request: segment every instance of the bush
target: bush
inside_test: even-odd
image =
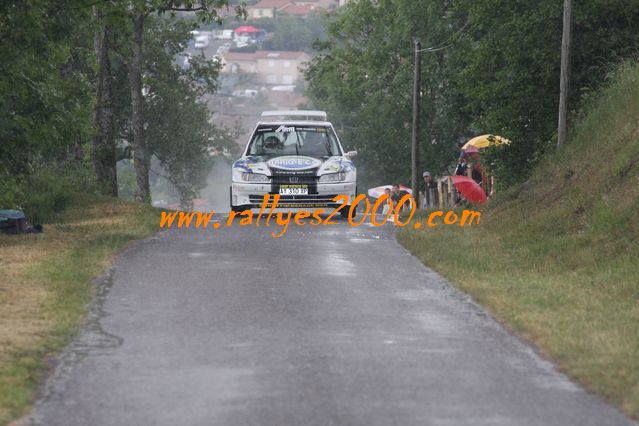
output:
[[[25,214],[31,224],[55,222],[69,204],[73,197],[80,194],[93,194],[97,192],[94,180],[90,171],[86,167],[70,166],[61,167],[52,165],[33,165],[31,173],[21,176],[0,176],[0,209],[21,209]]]
[[[18,180],[14,177],[8,174],[0,175],[0,209],[7,209],[16,208],[24,198],[24,193],[22,192],[22,188]]]
[[[248,46],[240,47],[234,47],[229,50],[230,52],[241,53],[255,53],[258,49],[259,48],[255,45],[246,45]]]

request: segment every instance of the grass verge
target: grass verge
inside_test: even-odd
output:
[[[0,235],[0,424],[4,424],[24,414],[29,408],[42,375],[46,371],[48,358],[64,347],[81,323],[93,293],[93,281],[107,268],[115,253],[129,241],[146,237],[158,230],[159,212],[151,207],[104,198],[87,199],[74,199],[56,224],[45,225],[45,233],[14,236]]]
[[[505,323],[532,341],[555,361],[564,372],[590,390],[602,396],[634,418],[639,418],[639,231],[639,110],[639,64],[624,66],[579,122],[568,145],[561,151],[545,159],[528,182],[501,194],[483,211],[481,225],[469,228],[443,227],[434,229],[404,230],[399,234],[399,241],[425,263],[448,278]]]

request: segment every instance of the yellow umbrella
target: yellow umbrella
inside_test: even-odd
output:
[[[493,145],[510,144],[511,141],[505,138],[496,135],[486,134],[487,135],[478,136],[468,141],[462,148],[462,150],[465,150],[471,146],[478,148],[485,148]]]

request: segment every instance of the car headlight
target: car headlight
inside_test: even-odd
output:
[[[232,178],[233,182],[270,182],[269,177],[263,174],[257,173],[252,173],[246,172],[240,168],[232,168]]]
[[[343,172],[345,176],[344,177],[344,181],[349,182],[355,182],[356,180],[356,171],[354,168],[350,168],[350,169],[344,172]]]
[[[341,182],[345,180],[346,174],[347,173],[341,172],[339,173],[333,173],[327,174],[320,176],[319,181],[321,183],[337,182]]]
[[[241,176],[242,180],[248,182],[269,182],[269,178],[266,175],[262,174],[255,173],[251,173],[243,172]]]

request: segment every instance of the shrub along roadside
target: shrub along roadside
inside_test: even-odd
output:
[[[23,210],[30,224],[55,222],[71,201],[75,195],[86,196],[97,192],[93,175],[90,169],[80,162],[76,165],[69,163],[63,166],[52,164],[35,163],[28,166],[31,170],[20,176],[0,174],[0,209],[18,209]]]
[[[108,266],[115,253],[130,241],[149,236],[158,230],[159,214],[157,210],[147,206],[94,196],[82,197],[75,195],[68,200],[67,208],[57,223],[46,224],[44,233],[13,236],[0,235],[0,290],[0,368],[0,425],[24,414],[32,402],[35,391],[47,366],[46,359],[64,347],[81,323],[94,289],[93,282]]]
[[[537,344],[539,348],[555,360],[563,371],[586,387],[607,399],[635,418],[639,418],[639,258],[639,161],[639,123],[639,63],[621,68],[612,79],[613,83],[599,94],[576,127],[570,142],[562,151],[544,159],[528,182],[500,194],[482,214],[481,225],[468,228],[448,227],[415,230],[405,229],[399,233],[399,241],[426,264],[445,276],[512,328]]]

